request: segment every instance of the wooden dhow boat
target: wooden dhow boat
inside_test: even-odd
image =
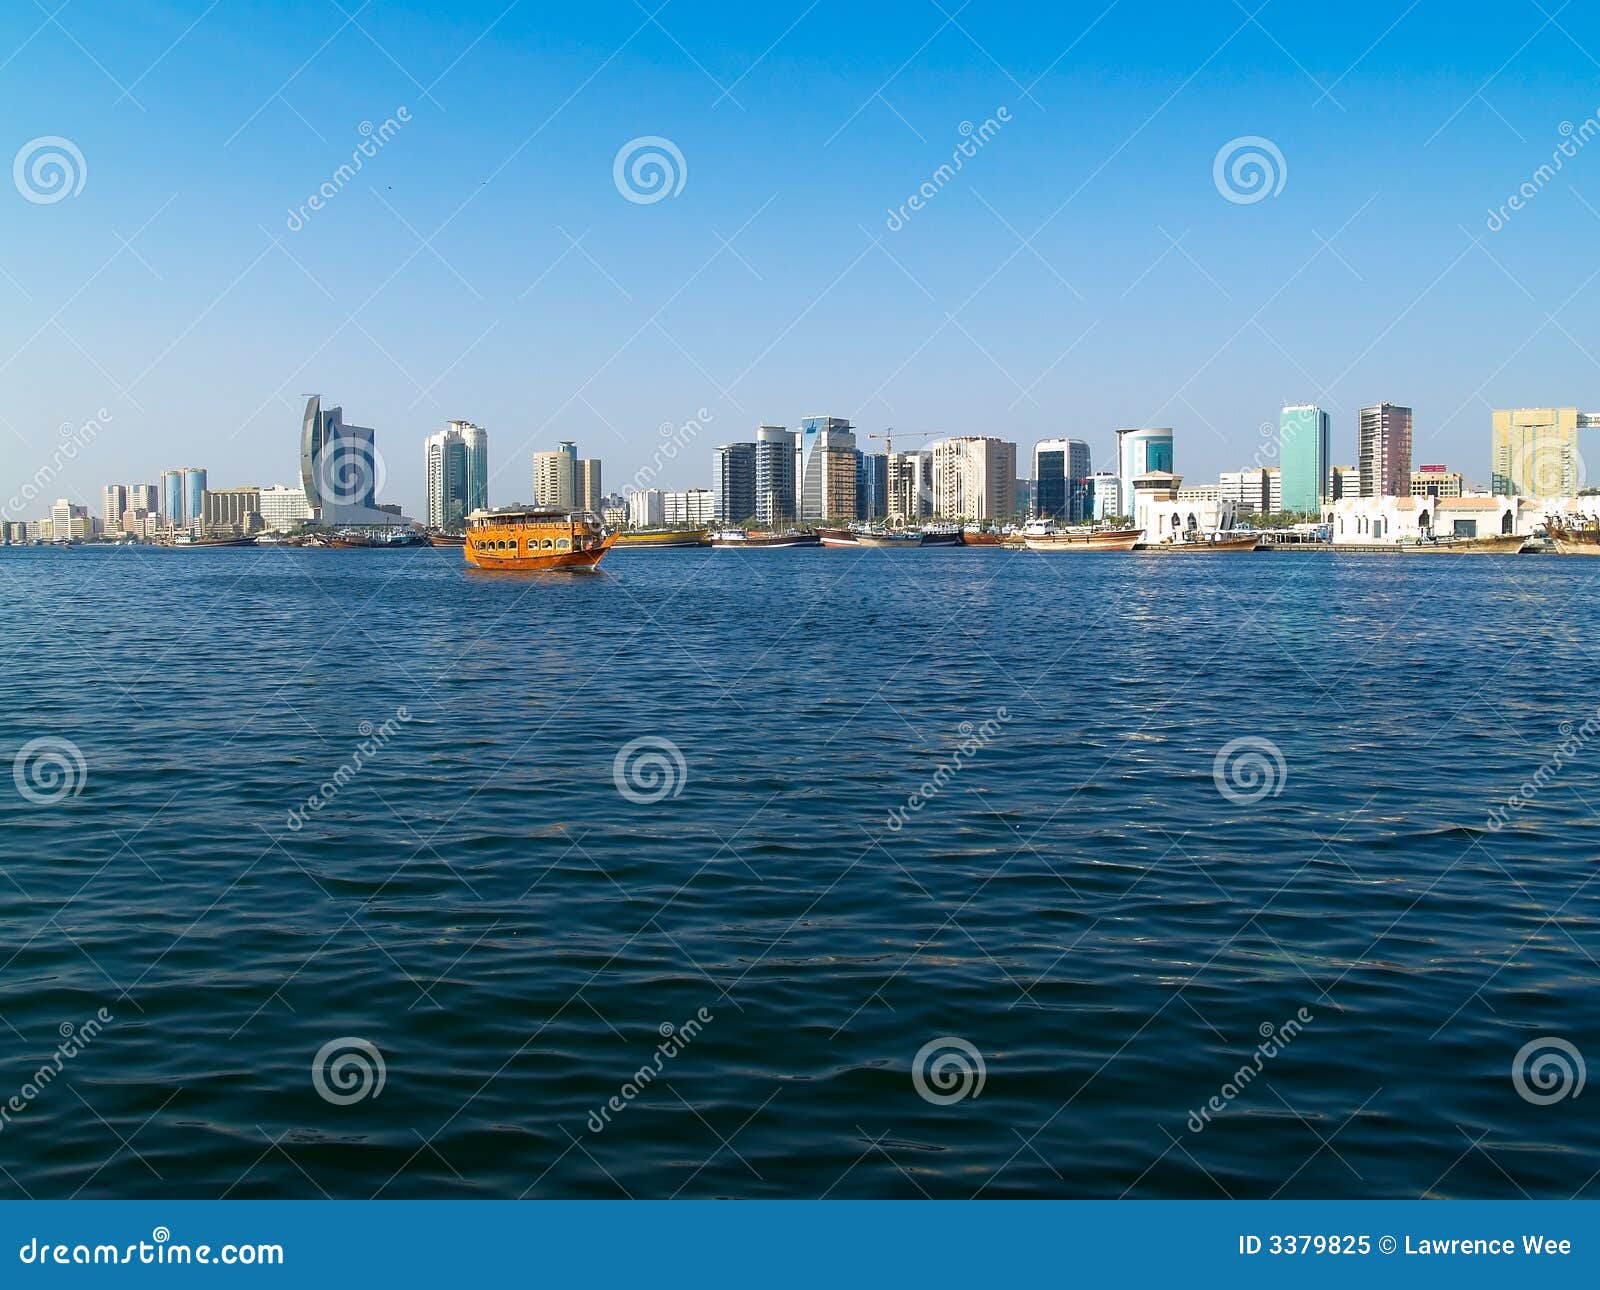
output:
[[[1143,528],[1121,529],[1087,529],[1023,534],[1022,543],[1029,551],[1052,552],[1123,551],[1131,551],[1144,535]]]
[[[467,563],[483,570],[546,572],[592,569],[616,541],[616,534],[606,535],[589,514],[553,508],[509,508],[499,510],[474,512],[468,517],[464,556]]]
[[[1564,555],[1600,555],[1600,526],[1580,527],[1549,520],[1546,526],[1554,552]]]
[[[1489,537],[1466,538],[1443,537],[1424,541],[1400,543],[1399,550],[1406,554],[1518,554],[1528,540],[1523,535],[1494,535]]]
[[[1189,554],[1196,553],[1254,552],[1263,547],[1260,537],[1255,534],[1217,534],[1155,544],[1139,543],[1133,548],[1140,552]]]

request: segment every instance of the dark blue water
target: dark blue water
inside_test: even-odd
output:
[[[1600,1089],[1574,1096],[1580,1061],[1600,1057],[1600,834],[1595,763],[1597,563],[1538,558],[1040,556],[996,551],[614,552],[599,575],[539,579],[465,572],[458,552],[0,551],[0,928],[0,1196],[1572,1196],[1600,1188]],[[1504,802],[1546,764],[1520,810]]]

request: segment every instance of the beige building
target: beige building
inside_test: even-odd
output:
[[[533,454],[533,481],[534,499],[537,506],[571,510],[577,507],[577,460],[575,446],[564,441],[556,451],[538,451]]]
[[[888,518],[893,521],[914,521],[930,515],[932,502],[932,453],[927,451],[889,453],[887,469],[887,494]]]
[[[577,463],[576,502],[578,509],[599,514],[603,504],[603,493],[601,479],[601,461],[597,459],[582,459]]]
[[[1016,514],[1016,444],[988,436],[969,436],[942,440],[930,446],[933,514],[945,519],[978,522],[1010,523]]]
[[[1457,498],[1463,496],[1465,489],[1463,476],[1458,472],[1449,471],[1444,465],[1423,465],[1414,470],[1411,475],[1410,495],[1419,497]]]
[[[231,489],[207,490],[201,494],[200,530],[203,535],[220,536],[242,536],[259,531],[262,527],[260,508],[260,489],[253,487]]]
[[[1583,462],[1578,447],[1578,429],[1600,425],[1600,413],[1581,413],[1575,408],[1535,408],[1492,411],[1491,469],[1493,493],[1535,497],[1571,497],[1584,485]]]

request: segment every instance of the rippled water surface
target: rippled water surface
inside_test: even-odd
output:
[[[1519,557],[1033,555],[992,550],[614,552],[595,576],[528,578],[463,571],[459,551],[0,551],[0,928],[0,1196],[1568,1196],[1600,1189],[1600,1129],[1569,1053],[1600,1059],[1596,731],[1598,562]],[[39,737],[72,741],[83,762],[23,758],[31,801],[3,771]]]

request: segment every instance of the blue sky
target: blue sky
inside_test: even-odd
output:
[[[1600,239],[1600,139],[1576,145],[1600,106],[1600,14],[1578,3],[1267,5],[1126,0],[1044,6],[938,3],[590,4],[179,0],[52,0],[0,12],[0,153],[48,136],[69,139],[84,159],[82,190],[52,202],[0,185],[0,494],[8,496],[55,452],[59,428],[108,410],[108,425],[52,489],[96,504],[105,481],[153,480],[164,465],[205,465],[214,485],[293,481],[299,408],[312,390],[378,431],[391,500],[421,509],[421,439],[449,416],[488,427],[496,503],[528,496],[530,452],[570,437],[621,488],[661,442],[657,427],[710,413],[709,429],[661,477],[666,484],[708,484],[711,446],[816,412],[910,433],[992,433],[1019,441],[1079,435],[1107,465],[1115,425],[1173,424],[1178,471],[1197,481],[1251,462],[1283,401],[1318,400],[1334,414],[1336,461],[1354,461],[1355,409],[1384,398],[1416,408],[1417,456],[1486,480],[1491,407],[1600,404],[1600,340],[1592,324]],[[668,138],[685,160],[682,190],[653,203],[626,201],[612,177],[618,150],[642,135]],[[1246,136],[1268,139],[1281,157],[1281,189],[1256,201],[1229,200],[1213,177],[1219,149]],[[290,218],[380,124],[404,108],[409,120],[297,231]],[[885,223],[979,125],[1004,110],[1009,119],[897,230]],[[1537,193],[1492,232],[1487,220],[1526,181]],[[1532,181],[1565,137],[1574,130],[1560,174]]]

